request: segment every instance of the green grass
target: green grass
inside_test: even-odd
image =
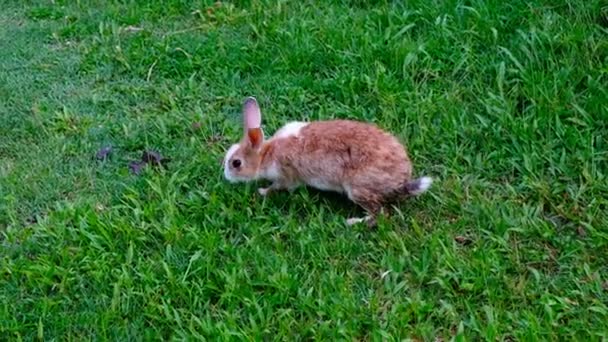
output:
[[[597,0],[540,1],[243,1],[216,5],[211,1],[0,1],[0,335],[5,339],[42,340],[203,338],[229,340],[379,340],[453,338],[457,340],[608,340],[608,5]],[[228,146],[240,138],[240,105],[245,96],[256,95],[263,107],[267,132],[292,119],[352,118],[374,122],[398,135],[408,145],[417,173],[437,177],[430,193],[399,206],[397,214],[380,222],[378,229],[344,226],[344,218],[361,212],[342,197],[306,189],[260,198],[255,185],[231,185],[223,180],[219,160]],[[129,173],[127,165],[146,149],[156,149],[171,159],[166,170],[147,169],[140,177]],[[115,149],[108,161],[94,161],[95,151],[110,143]]]

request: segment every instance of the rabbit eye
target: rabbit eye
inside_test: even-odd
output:
[[[239,168],[241,165],[241,161],[238,159],[236,159],[232,161],[232,164],[233,168]]]

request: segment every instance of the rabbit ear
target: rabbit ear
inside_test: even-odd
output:
[[[249,97],[244,101],[243,111],[244,127],[246,131],[250,129],[261,128],[261,112],[258,105],[257,100],[253,97]]]
[[[261,128],[252,128],[247,130],[247,135],[249,142],[254,149],[258,149],[261,146],[264,139],[264,136],[262,131]]]
[[[245,100],[243,110],[244,128],[249,142],[254,149],[256,149],[260,147],[264,139],[264,136],[261,127],[261,112],[255,98],[250,97]]]

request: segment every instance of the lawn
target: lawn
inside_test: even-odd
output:
[[[98,340],[202,339],[223,340],[607,340],[608,334],[608,5],[603,0],[293,1],[36,1],[0,0],[0,334],[3,340]],[[341,196],[304,188],[263,198],[255,191],[259,184],[227,184],[219,162],[229,145],[241,138],[241,103],[249,94],[257,97],[265,116],[265,131],[271,132],[290,120],[348,118],[373,122],[397,135],[408,146],[416,175],[430,175],[436,179],[428,194],[398,205],[393,216],[380,220],[377,228],[345,225],[345,218],[362,212]],[[145,166],[138,175],[128,167],[150,149],[168,159],[164,167]],[[96,159],[99,149],[113,147],[107,158]]]

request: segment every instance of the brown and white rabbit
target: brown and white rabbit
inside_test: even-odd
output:
[[[412,180],[412,166],[405,149],[396,137],[385,132],[373,125],[356,121],[340,120],[306,122],[291,122],[282,127],[270,139],[265,140],[261,125],[261,112],[255,98],[249,96],[244,103],[243,109],[244,125],[244,135],[240,143],[231,146],[226,155],[223,163],[225,178],[231,182],[250,181],[261,179],[272,181],[270,187],[258,189],[259,194],[266,196],[270,191],[282,189],[292,190],[303,184],[322,190],[334,191],[346,194],[348,198],[366,210],[368,216],[361,218],[351,218],[346,221],[350,225],[361,222],[374,225],[378,214],[388,203],[402,198],[421,194],[429,188],[433,178],[423,177]]]

